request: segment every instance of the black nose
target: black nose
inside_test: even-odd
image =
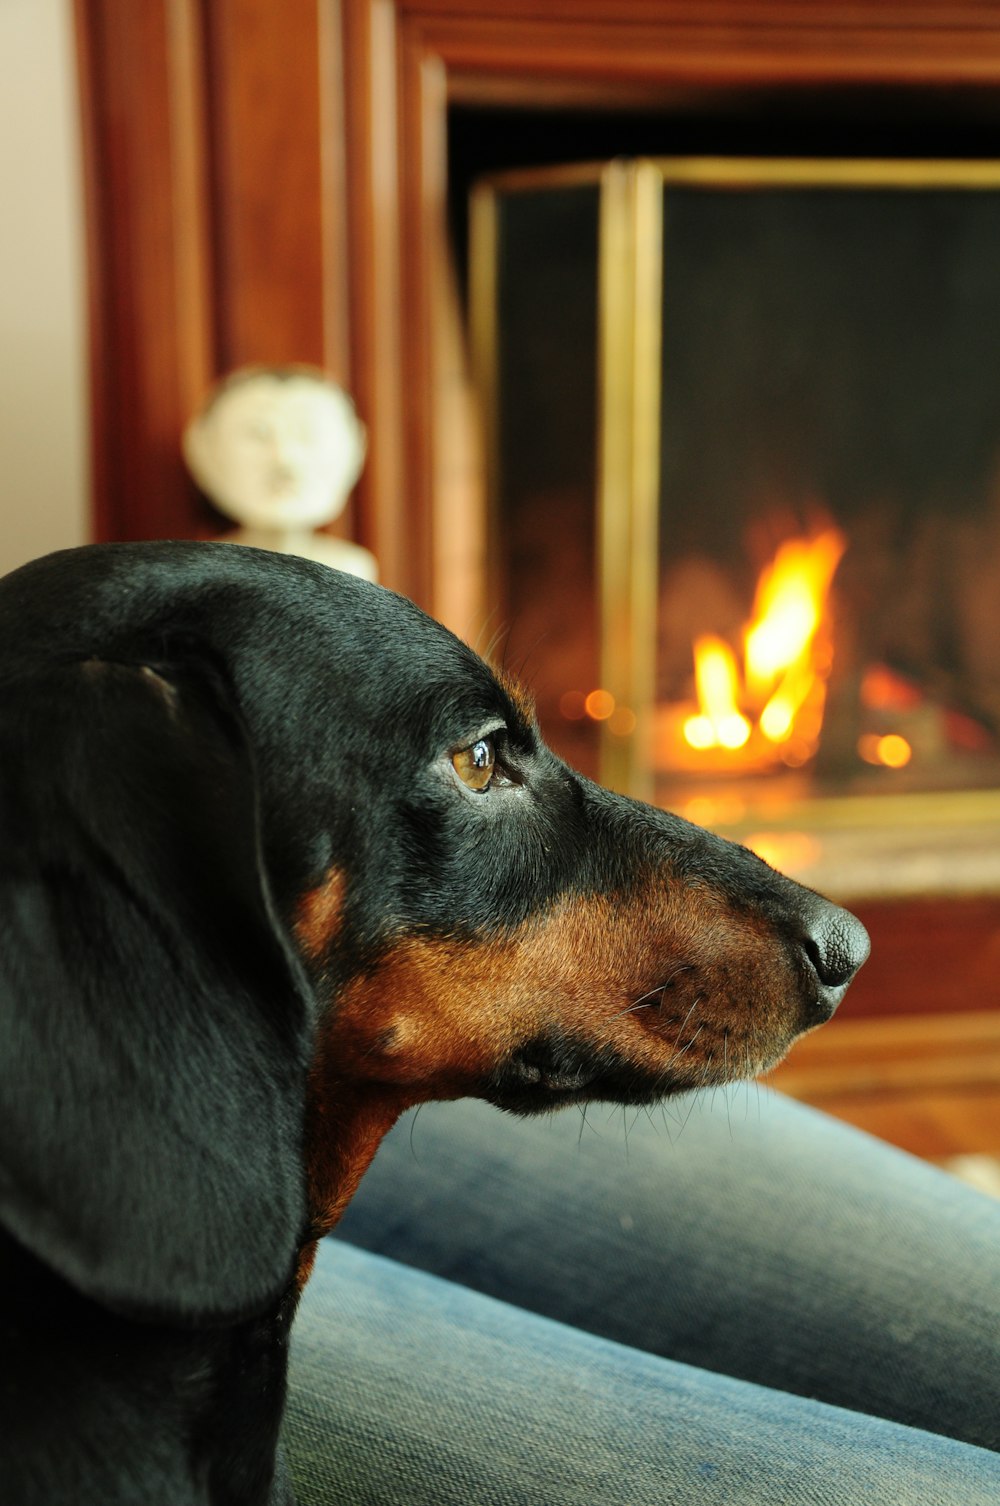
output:
[[[817,981],[816,1007],[820,1020],[829,1018],[841,1001],[852,979],[869,955],[870,941],[867,931],[860,921],[848,911],[817,896],[804,917],[804,931],[801,937],[802,950]]]

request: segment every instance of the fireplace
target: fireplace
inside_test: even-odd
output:
[[[1000,163],[686,158],[504,173],[480,182],[472,199],[472,319],[489,435],[493,592],[508,628],[506,659],[533,685],[546,735],[573,764],[629,791],[724,825],[725,815],[751,826],[783,809],[801,826],[803,802],[921,799],[981,821],[1000,770]]]

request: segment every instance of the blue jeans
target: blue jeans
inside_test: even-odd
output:
[[[474,1102],[424,1108],[388,1136],[334,1240],[326,1240],[294,1330],[286,1448],[301,1506],[822,1506],[870,1502],[898,1506],[994,1506],[1000,1503],[1000,1205],[934,1169],[810,1110],[754,1086],[679,1101],[649,1115],[600,1109],[520,1122]]]

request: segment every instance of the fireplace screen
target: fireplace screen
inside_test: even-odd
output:
[[[546,734],[571,762],[627,790],[668,803],[694,788],[762,782],[823,792],[935,790],[994,786],[1000,765],[1000,164],[686,159],[505,175],[480,184],[473,197],[472,270],[474,327],[490,437],[493,582],[506,625],[506,659],[533,685]]]

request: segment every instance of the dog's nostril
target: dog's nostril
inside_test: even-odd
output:
[[[860,921],[846,910],[823,901],[807,919],[807,928],[802,944],[806,955],[824,989],[844,989],[868,957],[870,946],[868,933]]]

